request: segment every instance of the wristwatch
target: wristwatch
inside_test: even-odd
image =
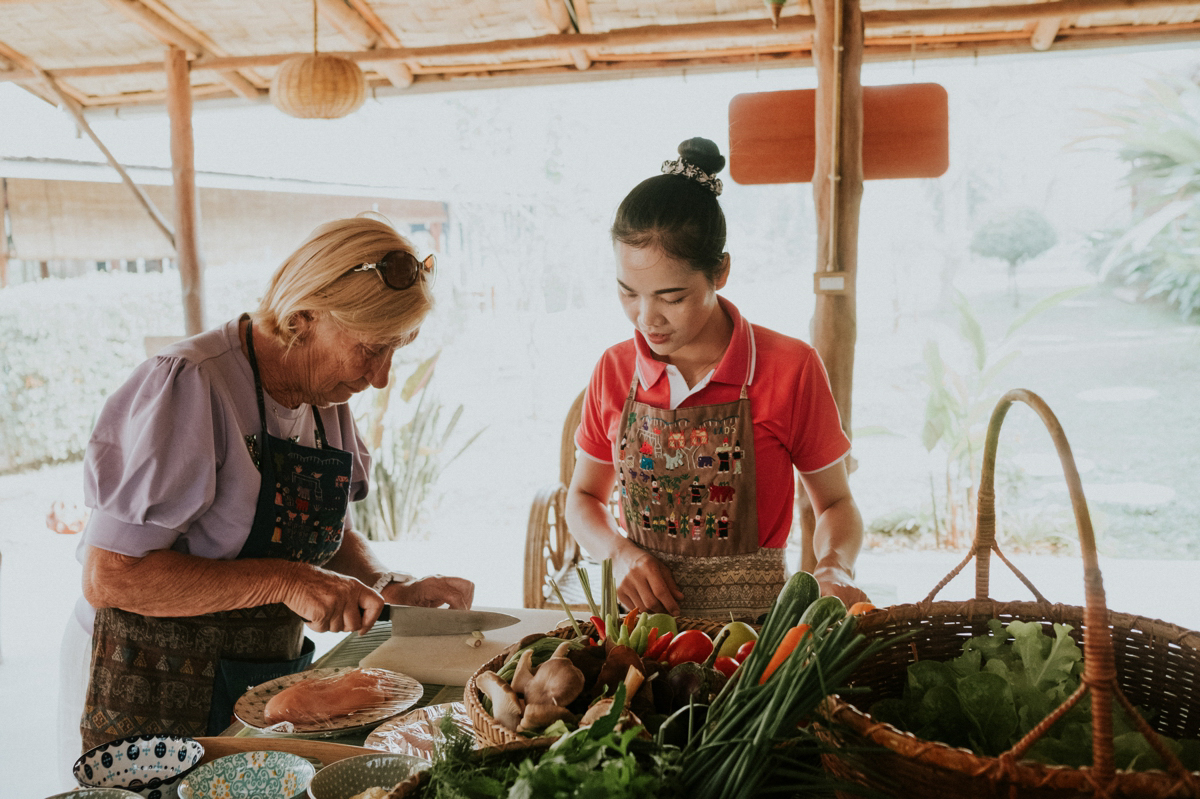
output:
[[[409,574],[397,572],[386,572],[372,585],[372,589],[377,592],[382,592],[383,589],[395,581],[404,584],[414,581],[414,577]]]

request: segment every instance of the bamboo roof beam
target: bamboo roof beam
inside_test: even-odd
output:
[[[1038,20],[1034,25],[1030,38],[1031,47],[1036,51],[1046,51],[1051,48],[1065,20],[1060,17],[1047,17]]]
[[[771,41],[794,41],[798,36],[810,37],[815,27],[812,16],[784,16],[777,30],[767,30],[768,20],[740,20],[629,28],[596,33],[561,33],[538,37],[411,48],[396,46],[336,53],[357,62],[396,60],[425,62],[442,58],[495,57],[549,49],[641,47],[690,41],[771,37]],[[1200,0],[1080,0],[1055,0],[1043,3],[964,8],[937,8],[908,11],[879,11],[862,13],[866,30],[879,32],[888,28],[988,22],[1034,21],[1044,18],[1059,18],[1098,13],[1200,5]],[[301,52],[228,57],[203,55],[192,63],[192,70],[225,70],[277,65]],[[162,71],[160,61],[136,64],[104,65],[64,68],[50,72],[57,78]],[[34,76],[16,71],[6,74],[0,71],[0,80],[29,80]],[[1164,25],[1137,26],[1131,32],[1143,33],[1170,27]],[[366,0],[346,0],[358,9]],[[576,11],[587,6],[576,0]],[[1080,35],[1087,29],[1072,29]],[[110,2],[129,2],[133,0],[110,0]]]
[[[590,11],[589,0],[560,0],[563,4],[570,3],[574,13],[575,28],[580,34],[594,34],[594,28]],[[574,48],[570,51],[577,69],[584,70],[588,69],[596,57],[596,53],[593,49],[581,48]]]
[[[227,56],[228,52],[218,45],[202,31],[179,16],[161,0],[140,0],[140,2],[170,24],[190,37],[204,48],[204,53],[216,56]],[[265,92],[269,89],[269,81],[264,78],[251,69],[243,69],[238,72],[256,87]]]
[[[535,0],[538,14],[547,24],[554,34],[562,34],[575,31],[575,24],[570,13],[565,5],[566,0]],[[564,53],[578,70],[587,70],[592,64],[592,59],[583,48],[567,48]]]
[[[219,55],[188,32],[182,30],[170,21],[161,16],[141,0],[108,0],[109,5],[120,11],[163,43],[180,49],[195,56],[210,55],[215,56]],[[234,69],[218,71],[218,78],[236,93],[246,99],[259,100],[260,90],[244,76]]]
[[[326,6],[340,6],[366,26],[372,37],[370,44],[359,45],[367,50],[382,46],[395,49],[402,46],[400,39],[378,15],[366,0],[347,0],[348,6],[338,0],[321,0],[323,13]],[[375,71],[384,76],[396,88],[407,88],[413,83],[415,62],[398,59],[393,61],[384,61],[374,65]]]

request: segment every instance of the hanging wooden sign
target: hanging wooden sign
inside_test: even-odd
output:
[[[929,178],[941,176],[948,167],[948,97],[945,89],[935,82],[862,88],[863,132],[862,156],[864,179]],[[814,171],[816,90],[791,90],[737,95],[729,105],[730,176],[738,184],[758,184],[810,182]]]

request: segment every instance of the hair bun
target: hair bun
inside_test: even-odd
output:
[[[678,147],[678,152],[681,158],[699,168],[711,176],[720,172],[726,164],[726,160],[714,142],[702,137],[695,137],[682,142]]]

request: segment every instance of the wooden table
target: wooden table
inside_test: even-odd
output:
[[[235,721],[217,737],[206,737],[198,739],[205,748],[204,762],[234,752],[277,749],[294,753],[314,761],[319,767],[344,758],[378,751],[362,747],[369,732],[359,731],[344,736],[316,739],[264,734],[246,726],[239,721]],[[357,667],[362,659],[391,637],[391,623],[379,622],[365,635],[349,634],[314,663],[313,668]],[[412,708],[462,700],[463,686],[422,684],[423,694]]]

